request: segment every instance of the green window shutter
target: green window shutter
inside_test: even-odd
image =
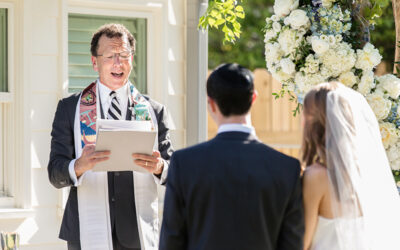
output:
[[[8,35],[7,26],[8,22],[7,17],[7,9],[0,9],[0,92],[8,92],[8,41]]]
[[[98,75],[92,68],[90,48],[90,44],[93,33],[101,26],[108,23],[118,23],[122,24],[132,33],[136,40],[136,54],[134,55],[133,66],[129,80],[135,85],[141,93],[147,93],[147,67],[146,58],[147,36],[146,19],[140,18],[111,17],[107,16],[101,16],[77,14],[69,14],[68,23],[68,58],[69,80],[69,92],[77,92],[81,91],[92,82],[97,79]]]

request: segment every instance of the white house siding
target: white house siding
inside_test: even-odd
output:
[[[133,0],[94,1],[84,0],[78,1],[56,0],[0,0],[0,2],[12,3],[14,7],[15,37],[15,99],[18,103],[17,108],[16,148],[17,156],[15,203],[14,209],[8,210],[0,206],[0,231],[16,232],[20,234],[21,249],[36,249],[45,250],[66,249],[65,242],[57,239],[61,222],[62,204],[65,200],[65,192],[55,189],[49,182],[47,174],[47,166],[50,150],[50,133],[57,102],[67,95],[67,35],[68,13],[72,11],[103,13],[132,13],[149,18],[148,40],[148,89],[151,96],[168,107],[170,114],[172,142],[176,149],[184,147],[186,142],[185,130],[186,122],[186,85],[185,81],[186,63],[186,14],[185,0],[161,0],[155,1]]]

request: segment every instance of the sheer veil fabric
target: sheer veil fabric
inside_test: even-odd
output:
[[[373,112],[362,95],[351,89],[339,84],[338,88],[328,93],[326,107],[326,152],[328,173],[330,184],[335,227],[341,250],[379,250],[383,249],[388,250],[400,249],[400,244],[398,240],[398,230],[400,223],[398,214],[400,210],[400,198],[395,184],[381,139],[378,123]]]

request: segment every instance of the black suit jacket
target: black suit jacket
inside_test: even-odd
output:
[[[74,144],[74,123],[77,104],[80,94],[75,94],[64,99],[59,102],[53,123],[50,158],[48,166],[48,172],[50,181],[56,188],[71,187],[63,218],[59,237],[67,241],[76,242],[80,241],[77,189],[70,178],[68,167],[71,160],[76,159],[76,154]],[[135,225],[135,214],[126,208],[134,208],[133,183],[132,172],[125,171],[118,174],[118,177],[113,174],[108,176],[109,183],[109,191],[126,198],[124,199],[117,199],[121,204],[114,204],[110,203],[111,224],[116,223],[117,236],[121,243],[128,247],[135,247],[131,245],[137,243],[137,239],[131,238],[135,233],[128,229]],[[168,163],[173,151],[170,138],[165,107],[158,103],[146,97],[154,110],[158,123],[158,132],[159,150],[163,159],[164,158]],[[130,211],[129,215],[124,211]]]
[[[297,160],[280,153],[261,143],[251,134],[239,132],[225,132],[217,135],[214,139],[196,146],[175,152],[171,159],[168,176],[163,221],[160,239],[160,250],[168,250],[193,249],[200,250],[262,250],[283,249],[292,250],[303,249],[303,241],[304,225],[300,179],[300,166]]]

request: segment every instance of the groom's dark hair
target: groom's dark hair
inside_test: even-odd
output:
[[[254,91],[253,75],[251,71],[234,62],[233,64],[223,64],[219,66],[212,72],[207,81],[207,95],[216,102],[222,114],[226,117],[233,115],[242,115],[247,113],[250,109]]]

